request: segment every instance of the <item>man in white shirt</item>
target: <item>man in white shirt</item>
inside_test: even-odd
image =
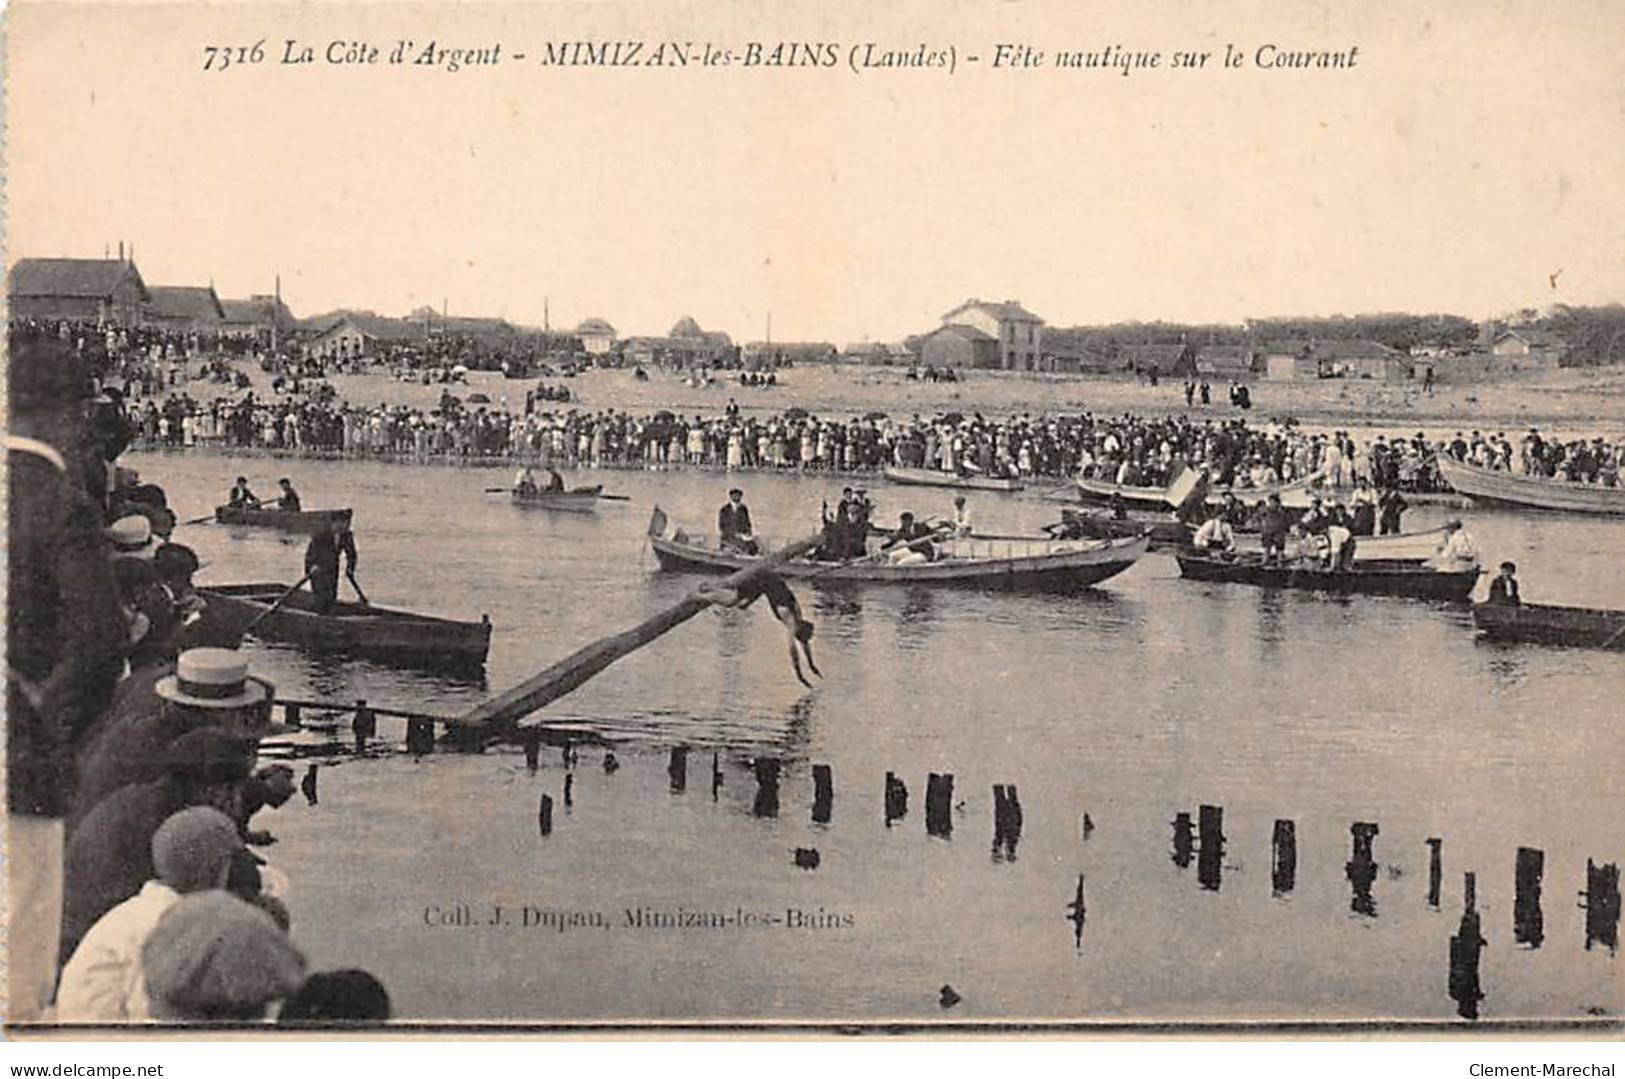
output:
[[[1481,557],[1476,544],[1463,527],[1460,519],[1452,519],[1446,523],[1447,537],[1438,550],[1437,560],[1445,570],[1457,570],[1477,565]]]
[[[1197,531],[1193,540],[1194,545],[1198,550],[1209,551],[1233,552],[1235,547],[1233,528],[1220,512],[1215,512]]]
[[[151,842],[153,865],[158,878],[147,882],[139,893],[108,911],[86,933],[62,971],[57,993],[56,1020],[63,1023],[142,1022],[151,1019],[141,960],[142,947],[157,924],[182,895],[224,887],[234,856],[244,848],[236,824],[220,810],[196,805],[173,814],[159,827]]]
[[[967,507],[965,495],[955,496],[954,502],[953,531],[956,536],[965,537],[971,535],[973,529]]]

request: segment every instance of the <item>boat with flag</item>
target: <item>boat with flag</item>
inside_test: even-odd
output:
[[[1148,539],[1144,536],[1099,540],[1059,540],[1035,537],[971,537],[932,538],[930,560],[894,564],[882,540],[871,538],[866,555],[838,562],[809,556],[786,561],[775,570],[783,577],[808,581],[922,584],[988,589],[1069,593],[1087,588],[1125,571],[1148,551]],[[647,536],[663,571],[729,574],[750,566],[758,557],[719,547],[715,537],[693,534],[672,525],[658,506],[652,513]]]
[[[1562,479],[1527,476],[1511,472],[1488,469],[1458,461],[1445,453],[1435,459],[1440,476],[1458,493],[1479,501],[1540,510],[1605,515],[1625,516],[1625,487],[1612,487],[1567,481]]]

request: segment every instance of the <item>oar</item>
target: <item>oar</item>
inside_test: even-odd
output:
[[[302,586],[309,581],[314,571],[309,571],[298,581],[286,590],[268,607],[249,622],[239,633],[240,638],[247,635],[259,622],[276,610]]]
[[[361,600],[364,605],[371,606],[370,601],[362,590],[357,581],[353,571],[353,567],[347,567],[346,574],[348,580]]]
[[[611,494],[599,494],[598,499],[606,501],[624,501],[628,502],[632,500],[630,496]]]
[[[213,511],[209,514],[192,519],[180,522],[178,526],[193,525],[215,521],[218,517]]]

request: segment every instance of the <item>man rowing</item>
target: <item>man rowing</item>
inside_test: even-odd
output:
[[[1233,553],[1235,548],[1234,530],[1221,509],[1215,509],[1209,517],[1196,532],[1192,542],[1199,551],[1215,552],[1225,554]]]
[[[533,471],[529,466],[525,466],[515,477],[514,488],[516,494],[522,498],[529,497],[535,495],[537,490]]]
[[[709,585],[700,586],[695,595],[716,605],[745,609],[765,594],[775,618],[785,626],[788,636],[788,650],[795,676],[808,688],[813,687],[803,673],[797,649],[799,645],[813,674],[822,677],[813,657],[810,644],[814,631],[814,625],[802,617],[800,606],[793,592],[782,578],[773,573],[761,573],[736,590]]]
[[[1440,569],[1445,572],[1469,568],[1478,565],[1480,556],[1476,543],[1463,527],[1462,522],[1459,518],[1453,518],[1445,523],[1446,537],[1438,549],[1436,559]]]
[[[262,505],[261,501],[250,489],[246,477],[238,476],[228,495],[228,504],[233,507],[252,508],[258,508]]]
[[[340,555],[344,555],[346,574],[353,574],[358,558],[353,532],[344,524],[335,524],[329,528],[319,531],[312,537],[305,554],[305,569],[310,578],[310,586],[315,599],[315,608],[320,613],[328,613],[337,605]]]
[[[297,512],[301,510],[301,500],[288,478],[280,478],[278,483],[282,493],[278,499],[277,506],[279,510],[290,512]]]

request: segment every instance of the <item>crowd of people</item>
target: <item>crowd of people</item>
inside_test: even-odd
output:
[[[252,675],[240,651],[194,645],[191,636],[204,602],[192,587],[196,553],[168,540],[176,523],[164,492],[116,464],[135,433],[104,381],[116,370],[103,351],[98,365],[79,341],[21,328],[9,335],[9,534],[7,721],[11,1020],[79,1023],[260,1021],[274,1014],[284,1023],[387,1019],[388,995],[374,977],[358,970],[312,972],[291,936],[285,877],[256,850],[273,839],[251,823],[260,810],[285,804],[295,791],[290,768],[258,760],[259,740],[286,729],[272,722],[274,686]]]

